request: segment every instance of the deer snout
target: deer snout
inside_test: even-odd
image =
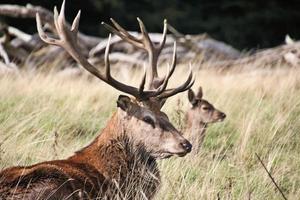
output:
[[[178,155],[176,156],[182,157],[191,152],[192,148],[192,144],[186,139],[178,132],[172,133],[174,134],[171,140],[171,137],[166,144],[165,148],[166,149],[164,150],[173,155]]]
[[[226,118],[226,114],[222,112],[220,114],[220,118],[223,119],[225,119]]]
[[[188,153],[191,152],[192,148],[192,145],[188,140],[184,139],[180,144],[184,150]]]

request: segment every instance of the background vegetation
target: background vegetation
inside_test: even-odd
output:
[[[69,18],[73,17],[78,10],[82,10],[81,30],[86,33],[93,35],[107,36],[107,33],[100,24],[101,21],[108,21],[111,16],[130,30],[137,30],[136,16],[141,17],[150,31],[157,32],[161,32],[163,19],[167,18],[170,24],[177,28],[180,32],[196,34],[206,32],[215,38],[230,44],[241,50],[248,49],[272,47],[283,43],[285,35],[289,34],[294,38],[300,38],[300,11],[300,3],[296,0],[289,0],[285,1],[279,0],[269,0],[265,1],[257,0],[187,0],[169,0],[165,1],[141,0],[69,0],[67,4],[67,14]],[[25,4],[30,3],[43,6],[52,10],[55,5],[61,6],[61,0],[44,1],[36,0],[21,1],[19,0],[2,0],[1,3],[20,4]],[[2,18],[2,19],[19,28],[34,33],[37,31],[33,20],[26,20]]]
[[[201,152],[197,156],[189,155],[183,158],[175,158],[159,161],[159,166],[162,176],[162,187],[156,199],[190,199],[194,200],[203,199],[281,199],[281,197],[255,156],[255,152],[259,154],[288,198],[297,200],[300,195],[300,143],[300,122],[299,118],[300,110],[300,81],[299,70],[278,70],[256,70],[252,72],[219,74],[212,71],[202,71],[197,73],[197,83],[194,88],[201,84],[204,89],[204,97],[229,116],[224,122],[213,125],[209,128]],[[65,158],[69,156],[92,141],[103,127],[116,108],[115,101],[119,93],[99,80],[89,80],[84,77],[70,78],[63,78],[55,74],[31,74],[27,72],[16,76],[8,76],[0,78],[0,168],[16,165],[27,165],[46,160]],[[176,110],[180,109],[184,111],[189,107],[186,92],[176,97],[169,99],[164,108],[177,127],[181,127],[180,120],[183,116],[177,114]],[[183,81],[184,67],[179,66],[171,85],[178,81]],[[140,72],[132,72],[133,76],[128,78],[133,85],[139,81]],[[121,74],[113,74],[125,80]],[[182,106],[178,106],[178,99],[182,102]]]

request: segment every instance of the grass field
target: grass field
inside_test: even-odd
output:
[[[172,158],[168,160],[159,161],[162,178],[161,189],[157,195],[157,199],[260,199],[282,199],[280,195],[257,159],[255,153],[259,154],[277,182],[283,190],[288,199],[299,199],[300,193],[300,82],[300,71],[295,69],[274,69],[272,70],[256,70],[249,72],[218,73],[206,70],[196,74],[197,80],[194,89],[201,85],[204,90],[204,97],[227,114],[226,120],[209,128],[200,154],[195,156],[189,155],[183,158]],[[90,143],[104,126],[116,107],[116,99],[119,93],[98,80],[90,80],[86,78],[64,78],[53,75],[22,73],[16,76],[4,76],[0,78],[0,169],[14,165],[27,165],[46,160],[65,158],[71,155],[75,151]],[[178,98],[183,103],[182,110],[186,110],[188,106],[187,93],[169,99],[164,108],[177,127],[183,126],[177,123],[180,117],[175,111],[178,107]],[[179,69],[171,85],[180,80],[184,80]],[[139,73],[135,73],[131,83],[137,83]]]

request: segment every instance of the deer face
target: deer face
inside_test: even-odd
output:
[[[189,100],[193,107],[189,110],[188,114],[190,119],[196,120],[198,122],[203,124],[219,122],[223,121],[226,117],[226,114],[220,111],[207,101],[203,99],[202,98],[203,94],[201,86],[198,91],[197,95],[190,89],[188,92],[188,96]]]
[[[137,103],[132,101],[129,97],[121,95],[118,100],[119,114],[122,120],[121,124],[122,123],[126,133],[125,134],[133,141],[134,145],[142,145],[151,156],[155,158],[161,158],[161,159],[170,157],[174,155],[184,156],[191,151],[192,146],[189,141],[185,139],[182,135],[170,122],[166,114],[160,111],[160,107],[159,102],[153,102],[149,100],[149,102],[142,102],[142,104]]]

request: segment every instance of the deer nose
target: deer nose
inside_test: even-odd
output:
[[[182,147],[183,147],[185,151],[189,153],[189,151],[190,153],[192,149],[192,145],[188,140],[184,140],[184,141],[180,143]]]
[[[226,118],[226,114],[225,113],[221,113],[221,118],[224,119]]]

